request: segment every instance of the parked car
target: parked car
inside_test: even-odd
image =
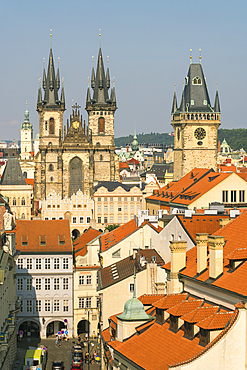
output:
[[[60,361],[53,361],[52,364],[52,370],[64,370],[64,363]]]
[[[82,370],[83,368],[83,366],[81,365],[72,365],[71,370]]]
[[[83,358],[83,353],[81,352],[72,352],[73,357],[82,358]]]

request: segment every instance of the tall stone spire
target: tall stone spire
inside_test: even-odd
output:
[[[44,100],[41,102],[47,106],[55,107],[56,106],[60,106],[60,101],[58,98],[58,92],[60,88],[60,86],[59,67],[58,66],[57,75],[56,75],[55,71],[55,67],[53,58],[52,45],[52,34],[50,34],[50,49],[48,66],[47,73],[45,73],[45,69],[44,68],[43,77],[43,88],[45,93],[44,94]]]
[[[218,113],[219,111],[220,113],[220,104],[219,100],[218,87],[218,83],[217,86],[216,94],[215,98],[214,111]]]
[[[174,94],[172,108],[172,112],[170,113],[175,113],[177,109],[177,99],[175,87],[177,85],[174,85]]]

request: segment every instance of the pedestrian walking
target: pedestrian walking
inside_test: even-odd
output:
[[[100,358],[98,354],[96,356],[96,361],[98,365],[100,362]]]

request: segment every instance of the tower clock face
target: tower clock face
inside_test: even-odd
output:
[[[194,133],[195,138],[198,140],[203,140],[206,136],[206,132],[204,128],[200,127],[196,129]]]
[[[73,124],[73,126],[76,130],[79,126],[79,122],[78,121],[74,121]]]

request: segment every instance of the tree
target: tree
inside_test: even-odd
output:
[[[121,225],[117,224],[111,224],[107,226],[106,226],[105,230],[106,228],[109,232],[119,227]]]

